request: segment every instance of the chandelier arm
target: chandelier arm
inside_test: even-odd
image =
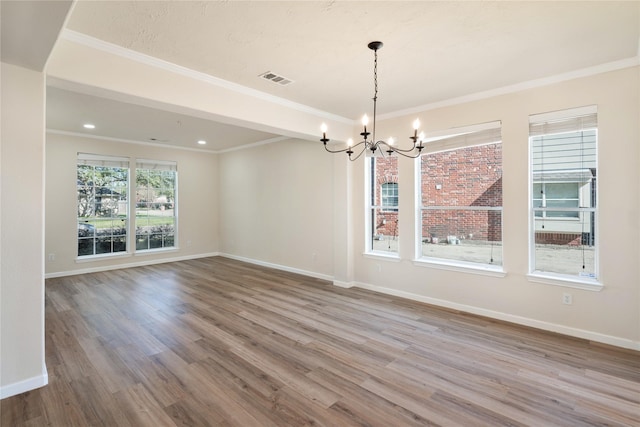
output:
[[[392,152],[401,156],[408,158],[415,159],[420,157],[421,153],[422,152],[417,152],[415,155],[405,154],[410,151],[401,152],[403,151],[392,150]],[[389,156],[390,156],[390,154],[386,154]]]
[[[396,147],[390,146],[386,144],[386,146],[390,149],[395,152],[408,153],[414,152],[416,149],[417,148],[403,149]]]
[[[349,160],[353,162],[354,161],[358,160],[366,150],[366,147],[365,147],[356,155],[358,156],[353,157],[349,156]],[[360,145],[359,143],[358,145]]]
[[[366,150],[366,145],[369,144],[369,141],[361,141],[361,142],[343,149],[339,149],[335,150],[329,149],[327,145],[325,144],[324,146],[326,151],[330,152],[331,153],[341,153],[346,152],[355,148],[359,147],[359,146],[364,144],[365,146],[362,150]]]
[[[366,140],[364,140],[348,148],[352,150],[362,145],[364,145],[363,150],[365,150],[367,149],[370,142]]]
[[[345,152],[349,150],[349,148],[342,149],[336,150],[329,149],[327,145],[324,145],[326,151],[330,153],[340,153]]]
[[[388,148],[395,152],[402,152],[406,153],[411,152],[417,149],[418,147],[415,143],[415,141],[413,147],[406,149],[402,149],[398,147],[394,146],[393,146],[382,140],[381,140],[376,143],[377,146],[383,145]]]
[[[403,153],[404,152],[396,152],[400,155],[407,158],[415,159],[420,157],[421,156],[421,152],[417,152],[415,155],[411,155]]]
[[[384,141],[382,139],[376,143],[376,147],[383,147],[383,146],[388,148],[388,150],[383,150],[385,149],[380,148],[380,152],[382,153],[383,157],[385,152],[389,154],[396,153],[400,155],[405,157],[414,159],[420,157],[422,150],[425,147],[416,146],[410,149],[401,149],[390,145]],[[404,154],[406,153],[415,153],[415,155]],[[417,148],[417,152],[415,151]]]

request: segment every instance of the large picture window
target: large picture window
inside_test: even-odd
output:
[[[367,159],[368,204],[367,233],[367,252],[372,252],[398,254],[398,204],[399,200],[398,193],[398,158],[391,156],[386,157],[371,157]]]
[[[419,173],[420,217],[418,258],[436,261],[441,260],[451,263],[502,266],[502,150],[500,121],[485,124],[449,130],[441,135],[427,138],[427,152],[421,156]]]
[[[596,253],[597,245],[596,233],[597,169],[597,116],[595,107],[587,107],[573,110],[530,116],[530,137],[531,163],[530,168],[531,208],[530,231],[532,236],[531,261],[530,272],[592,279],[597,279]]]
[[[135,217],[136,239],[136,251],[142,251],[156,249],[171,248],[175,246],[175,239],[177,219],[176,191],[177,187],[177,168],[175,162],[163,162],[147,160],[139,160],[136,165],[136,213]]]
[[[79,153],[77,164],[77,209],[78,257],[118,253],[127,251],[128,205],[129,177],[128,159]]]

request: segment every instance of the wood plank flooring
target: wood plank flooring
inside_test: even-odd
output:
[[[374,426],[640,426],[640,354],[439,308],[358,289],[341,289],[323,281],[218,257],[46,280],[46,358],[49,386],[0,401],[1,426]]]

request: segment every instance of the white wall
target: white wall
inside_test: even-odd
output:
[[[635,67],[454,106],[436,109],[417,114],[428,130],[437,130],[498,120],[502,120],[503,152],[503,233],[505,277],[491,277],[413,265],[415,241],[412,232],[416,214],[413,195],[414,187],[414,161],[402,159],[399,166],[400,192],[400,254],[403,262],[391,262],[359,256],[364,250],[364,231],[359,220],[364,217],[363,164],[354,165],[354,202],[355,284],[450,307],[625,347],[640,349],[640,201],[640,128],[640,68]],[[598,105],[599,153],[598,182],[600,265],[600,275],[604,288],[598,292],[530,282],[527,277],[528,264],[528,115],[571,108],[593,104]],[[405,135],[410,129],[415,114],[382,122],[387,134]],[[573,294],[573,305],[562,305],[561,298],[564,291]]]
[[[321,277],[333,278],[333,158],[325,153],[320,143],[292,139],[257,147],[220,154],[219,192],[221,252],[227,255],[279,266]]]
[[[44,268],[43,264],[44,190],[44,131],[45,109],[45,74],[7,64],[1,63],[1,125],[0,168],[1,174],[0,223],[1,227],[0,248],[0,397],[6,397],[47,384],[47,374],[44,362]]]
[[[640,68],[635,67],[418,113],[428,132],[498,120],[502,121],[503,149],[503,194],[504,278],[414,265],[415,184],[413,160],[401,158],[399,163],[400,195],[400,262],[364,256],[364,160],[347,165],[345,157],[326,154],[318,144],[290,141],[223,154],[220,159],[220,206],[221,252],[243,259],[329,276],[340,286],[354,285],[500,319],[628,348],[640,349],[640,153],[638,142],[640,135]],[[599,138],[599,227],[601,292],[529,281],[528,275],[528,118],[530,114],[573,108],[593,104],[598,106]],[[383,134],[405,135],[416,114],[384,121],[379,125]],[[563,305],[561,295],[567,291],[573,295],[573,305]],[[324,262],[332,244],[334,259]],[[326,225],[333,216],[333,238]],[[312,253],[318,253],[317,265],[312,260]]]
[[[76,136],[48,133],[46,141],[46,217],[45,232],[46,276],[51,277],[135,265],[217,254],[219,248],[218,225],[218,158],[216,154],[199,151],[195,151],[95,139]],[[169,252],[156,252],[138,255],[77,262],[77,217],[76,168],[78,152],[129,157],[133,163],[136,158],[171,161],[176,161],[178,169],[178,206],[177,249]],[[53,261],[49,260],[50,253],[55,257]]]

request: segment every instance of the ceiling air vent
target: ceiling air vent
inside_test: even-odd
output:
[[[287,85],[294,82],[294,81],[285,77],[269,71],[260,75],[259,77],[280,85]]]

